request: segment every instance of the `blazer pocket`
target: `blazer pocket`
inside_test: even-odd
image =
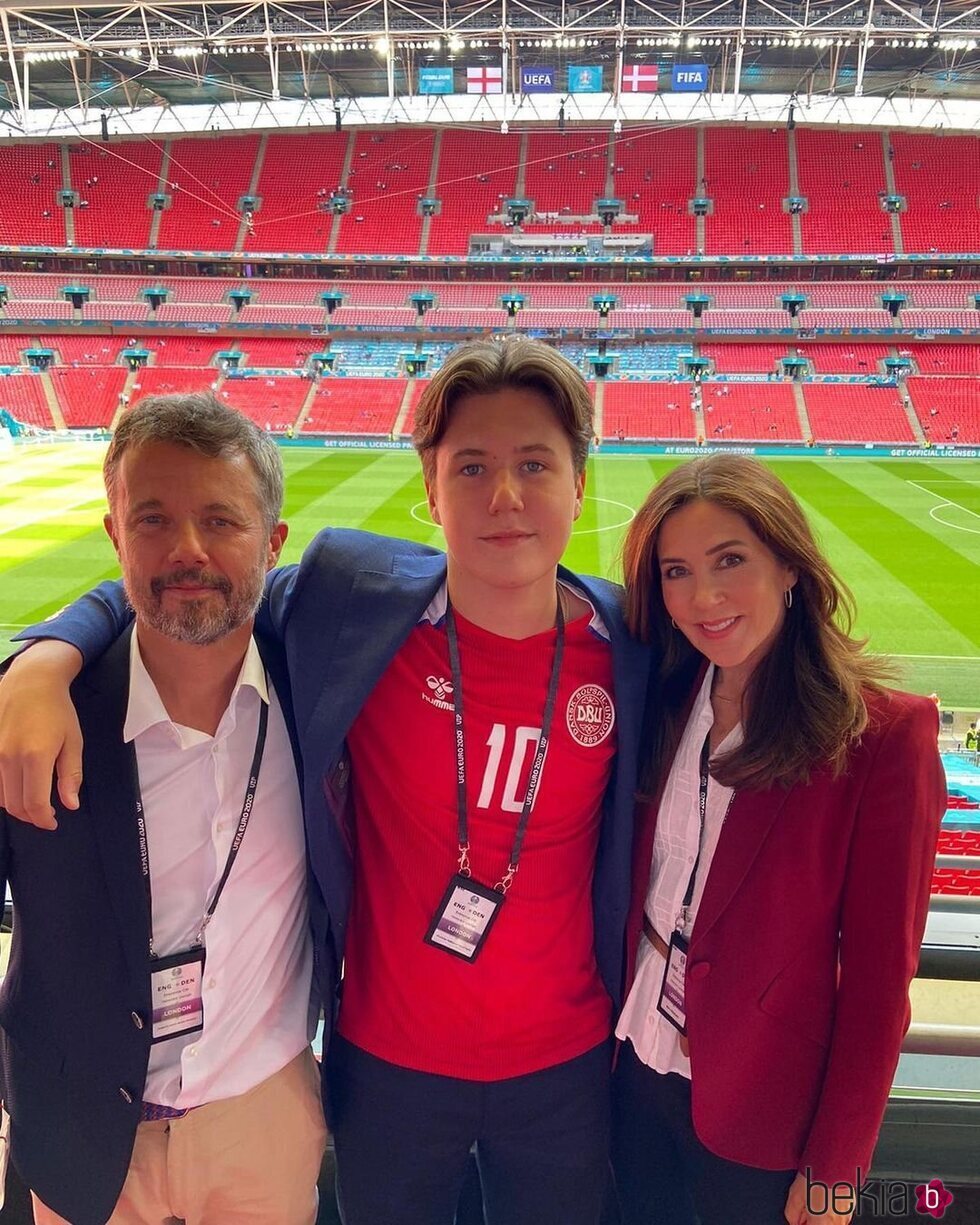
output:
[[[803,954],[783,968],[766,987],[758,1001],[760,1011],[784,1024],[800,1036],[824,1049],[829,1048],[836,1001],[836,971],[828,973],[815,964],[811,956]]]

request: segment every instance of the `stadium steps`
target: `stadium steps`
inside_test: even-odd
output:
[[[907,387],[899,383],[899,397],[917,445],[921,447],[927,447],[929,443],[923,430],[921,422],[917,415]]]
[[[603,193],[606,198],[614,198],[618,195],[614,169],[616,162],[617,135],[610,130],[607,146],[607,163],[605,184]],[[612,229],[606,229],[606,233],[612,233]],[[632,207],[628,207],[626,211],[632,211]]]
[[[515,195],[518,199],[524,197],[526,189],[526,174],[529,139],[529,132],[523,131],[520,137],[517,176],[514,189]]]
[[[443,129],[439,128],[436,132],[434,140],[430,171],[426,192],[427,197],[435,197],[438,187],[438,172],[443,134]],[[423,217],[418,253],[421,257],[427,255],[428,245],[432,222],[432,217]]]
[[[412,405],[414,391],[416,384],[415,379],[408,379],[405,388],[391,431],[394,438],[399,438],[405,431],[405,427]]]
[[[71,190],[71,175],[68,144],[62,146],[60,155],[63,189]],[[75,243],[74,209],[62,206],[65,222],[66,246],[73,247]]]
[[[886,130],[881,132],[882,154],[884,160],[886,188],[889,194],[897,195],[893,161],[888,155],[888,151],[891,146],[891,133]],[[900,213],[889,214],[891,225],[893,245],[896,255],[905,255]]]
[[[789,196],[800,196],[796,138],[795,130],[787,130],[789,187]],[[793,249],[794,256],[803,256],[802,223],[800,214],[790,214]],[[804,433],[804,437],[810,436]]]
[[[704,188],[706,162],[705,149],[705,129],[703,125],[697,128],[696,139],[695,195],[700,195]],[[699,254],[704,252],[706,241],[706,218],[698,215],[695,219],[695,249]]]
[[[267,132],[262,134],[260,140],[246,194],[253,197],[257,195],[258,185],[261,172],[264,163],[266,151],[268,146],[269,135]],[[235,243],[235,252],[243,252],[245,248],[245,242],[248,230],[248,223],[243,212],[242,217]]]
[[[806,404],[802,385],[794,382],[792,386],[793,397],[795,402],[802,438],[808,440],[814,437]]]
[[[594,407],[593,432],[594,437],[598,439],[604,437],[603,428],[605,383],[603,379],[597,379],[594,386],[594,395],[593,399]]]
[[[139,380],[139,370],[129,370],[121,392],[123,397],[113,416],[109,426],[110,433],[115,431],[132,398],[133,385]]]
[[[159,178],[155,189],[157,193],[166,193],[169,177],[169,171],[172,149],[172,141],[164,141]],[[147,243],[148,249],[157,249],[163,214],[162,210],[152,210],[151,224]]]
[[[355,139],[355,132],[351,131],[348,135],[347,146],[343,163],[338,187],[345,188],[348,184],[354,149]],[[341,225],[343,218],[342,214],[337,214],[333,218],[326,250],[328,254],[335,254]]]
[[[56,430],[64,432],[67,428],[60,403],[58,399],[50,376],[45,370],[38,374],[45,399]]]
[[[707,440],[707,428],[704,410],[702,388],[696,384],[692,384],[691,404],[694,423],[695,437],[703,440]]]
[[[318,381],[313,377],[310,381],[310,385],[299,412],[293,424],[293,431],[295,435],[298,435],[309,416],[313,406],[318,386]]]

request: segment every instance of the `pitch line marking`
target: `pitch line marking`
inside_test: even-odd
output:
[[[936,500],[938,504],[929,509],[929,517],[944,526],[974,534],[980,535],[980,528],[969,527],[949,522],[937,513],[952,506],[964,513],[972,516],[980,522],[980,514],[969,509],[954,501],[947,499],[916,482],[907,479],[907,483]]]
[[[611,499],[585,495],[583,500],[604,503],[621,509],[627,512],[627,517],[617,523],[589,529],[573,530],[576,536],[599,533],[617,530],[628,525],[635,518],[636,510],[624,503]],[[428,506],[427,501],[420,501],[411,507],[410,514],[414,520],[428,527],[437,526],[428,518],[424,518],[417,513],[419,509]]]

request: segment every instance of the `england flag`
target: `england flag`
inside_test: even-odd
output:
[[[503,90],[502,69],[500,65],[485,67],[467,67],[467,94],[502,94]]]
[[[622,92],[656,92],[658,88],[658,65],[631,64],[623,66],[621,86]]]

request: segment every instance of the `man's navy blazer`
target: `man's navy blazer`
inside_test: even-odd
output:
[[[14,819],[0,809],[0,888],[8,881],[14,905],[14,929],[9,966],[0,991],[0,1059],[4,1101],[11,1118],[11,1156],[23,1181],[52,1209],[75,1225],[103,1225],[112,1212],[129,1168],[150,1052],[149,926],[135,815],[135,753],[122,739],[128,700],[131,627],[127,627],[106,652],[83,670],[72,689],[84,736],[83,781],[78,812],[66,811],[53,794],[58,830],[42,830]],[[256,635],[262,656],[290,727],[289,689],[281,650]]]
[[[328,1037],[332,1025],[351,893],[352,851],[343,817],[348,777],[344,752],[345,737],[369,693],[445,581],[446,555],[424,546],[353,530],[327,529],[314,538],[299,565],[271,572],[256,629],[284,643],[303,770],[303,797],[310,862],[316,885],[313,910],[315,974],[325,1007]],[[621,1001],[624,972],[624,936],[629,897],[636,767],[650,653],[628,636],[623,619],[620,588],[604,580],[580,577],[560,569],[560,575],[580,588],[593,602],[608,629],[613,652],[618,754],[605,805],[593,885],[596,957],[601,976],[616,1006]],[[104,584],[53,621],[30,627],[20,637],[57,637],[75,643],[87,658],[116,638],[129,616],[119,584]]]

